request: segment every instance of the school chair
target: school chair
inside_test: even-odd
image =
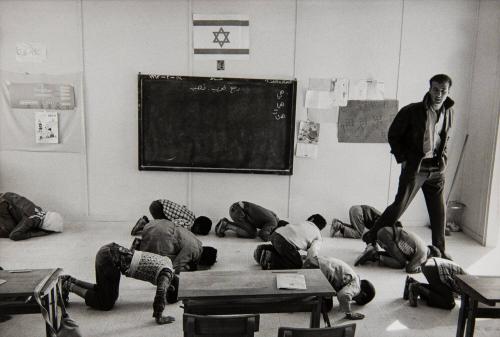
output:
[[[285,327],[280,327],[278,331],[278,337],[354,337],[355,334],[356,324],[354,323],[337,326],[333,327],[317,328],[307,328]]]
[[[254,332],[259,331],[260,316],[258,314],[244,315],[226,315],[222,316],[199,315],[189,314],[185,313],[183,316],[183,323],[184,337],[222,337],[226,336],[237,337],[249,337],[254,336]]]

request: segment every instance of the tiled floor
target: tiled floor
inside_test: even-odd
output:
[[[114,222],[68,224],[64,233],[18,242],[0,238],[0,266],[11,269],[20,268],[43,268],[62,267],[68,273],[85,280],[94,281],[94,258],[99,247],[113,241],[128,247],[132,241],[130,224]],[[357,322],[356,337],[403,336],[439,337],[455,335],[459,304],[451,311],[430,308],[421,303],[418,308],[411,308],[401,297],[406,274],[401,270],[394,270],[369,265],[356,268],[359,275],[372,281],[377,289],[376,298],[365,307],[353,307],[366,315],[365,319]],[[70,314],[80,325],[85,337],[110,336],[130,337],[135,336],[182,336],[182,309],[179,303],[167,306],[165,313],[176,317],[176,322],[163,326],[157,326],[152,318],[152,302],[156,289],[150,284],[123,277],[121,283],[120,297],[113,310],[108,312],[97,311],[87,307],[81,298],[71,295]],[[500,275],[500,248],[493,249],[482,247],[459,232],[447,238],[448,248],[455,260],[471,273],[486,275]],[[253,249],[261,241],[236,238],[230,234],[224,238],[217,238],[212,231],[209,236],[201,238],[205,245],[211,245],[219,250],[218,261],[213,268],[219,270],[245,270],[258,268],[252,257]],[[41,315],[14,316],[10,321],[0,324],[0,337],[43,336],[44,330]],[[362,241],[327,237],[328,227],[324,230],[325,240],[320,254],[337,257],[351,264],[364,247]],[[278,326],[294,326],[307,327],[309,320],[308,313],[270,314],[261,316],[260,330],[256,336],[277,336]],[[500,336],[500,320],[485,320],[478,320],[475,337]],[[329,316],[333,323],[345,322],[334,301],[335,305]],[[412,230],[430,242],[430,230],[413,226]],[[424,281],[423,275],[419,274],[417,278]]]

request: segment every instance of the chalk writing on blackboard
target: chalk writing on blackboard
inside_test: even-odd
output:
[[[387,131],[398,110],[398,100],[349,100],[347,106],[339,108],[338,131],[338,141],[350,143],[387,143]]]
[[[219,78],[160,75],[153,77],[139,74],[139,170],[161,170],[254,173],[292,174],[295,118],[296,81],[259,79]]]

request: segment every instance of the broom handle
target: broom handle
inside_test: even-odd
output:
[[[461,163],[463,158],[464,152],[468,139],[469,135],[467,133],[463,144],[461,151],[456,171],[455,171],[451,186],[446,200],[446,205],[448,205],[448,202],[452,191],[461,166]]]

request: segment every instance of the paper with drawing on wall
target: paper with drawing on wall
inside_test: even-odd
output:
[[[375,80],[360,80],[358,81],[351,81],[349,92],[349,100],[384,100],[384,82],[379,81]]]
[[[303,274],[295,273],[278,273],[277,276],[277,288],[280,289],[296,289],[303,290],[307,289],[306,284],[305,277]]]
[[[57,144],[59,141],[58,112],[52,112],[38,111],[35,115],[35,137],[36,143],[44,143]]]
[[[308,121],[300,121],[299,126],[298,138],[296,152],[296,156],[301,157],[313,158],[317,158],[318,146],[319,138],[320,124],[312,121],[306,120]]]

